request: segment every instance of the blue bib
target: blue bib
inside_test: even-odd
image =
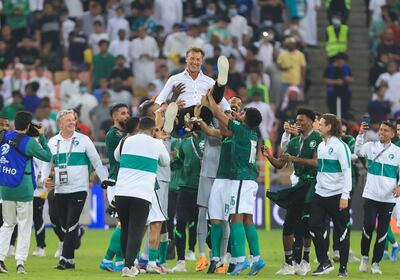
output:
[[[12,188],[19,186],[24,176],[27,163],[30,158],[24,154],[26,153],[26,147],[30,137],[26,136],[19,139],[18,143],[14,143],[13,140],[20,134],[14,131],[5,132],[3,140],[0,144],[0,186],[4,186]]]

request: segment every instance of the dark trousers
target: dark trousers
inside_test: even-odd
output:
[[[333,230],[333,238],[332,247],[334,251],[338,251],[339,250],[340,238],[339,234],[337,230]],[[330,242],[330,238],[329,238],[331,230],[330,225],[331,218],[329,217],[326,222],[327,224],[327,237],[328,235],[327,242],[327,246],[329,252]],[[351,226],[349,221],[348,226],[348,231],[349,239],[350,241],[351,231]],[[351,208],[351,200],[350,198],[348,202],[349,204],[349,211]]]
[[[60,242],[64,242],[64,234],[61,228],[61,225],[60,220],[58,215],[57,204],[55,203],[55,199],[54,190],[53,190],[48,193],[48,199],[47,197],[49,208],[49,215],[52,226],[52,227]]]
[[[177,250],[178,260],[185,260],[186,234],[186,226],[189,226],[189,249],[193,251],[196,243],[196,234],[198,214],[197,197],[197,190],[193,191],[191,190],[181,189],[178,194],[177,205],[177,221],[175,235],[175,242]]]
[[[351,97],[351,96],[350,92],[347,92],[347,93],[339,95],[341,102],[340,101],[341,107],[341,115],[345,117],[350,107]],[[336,105],[337,100],[336,100],[338,95],[333,93],[327,96],[327,105],[330,113],[335,114],[337,114],[337,109]]]
[[[175,223],[174,225],[175,220],[177,205],[178,191],[174,191],[170,190],[168,193],[168,222],[167,220],[168,235],[170,240],[174,240],[174,231]]]
[[[79,223],[79,219],[83,209],[87,195],[87,191],[82,191],[80,192],[71,193],[63,194],[55,194],[55,201],[57,205],[58,214],[62,230],[64,233],[64,241],[62,253],[62,257],[66,259],[74,259],[74,253],[78,243]]]
[[[15,246],[18,233],[18,225],[15,225],[13,233],[10,240],[10,245]],[[0,203],[0,228],[3,224],[2,211],[2,203]]]
[[[45,226],[43,218],[43,208],[45,201],[45,200],[39,197],[34,197],[33,202],[33,220],[34,224],[37,247],[44,248],[46,247],[45,240]]]
[[[185,116],[185,115],[189,114],[191,118],[192,117],[194,116],[194,110],[195,106],[190,106],[179,111],[178,114],[178,124],[176,124],[175,129],[175,130],[179,131],[177,130],[184,128],[185,124],[184,120]],[[215,83],[212,90],[212,96],[213,96],[216,103],[218,104],[222,101],[224,94],[225,90],[225,86],[219,86],[216,81]],[[206,107],[202,107],[201,111],[200,116],[207,125],[211,123],[213,116],[212,112]],[[193,130],[200,130],[198,126],[196,124]]]
[[[150,208],[150,202],[139,198],[122,196],[115,196],[116,208],[121,224],[121,244],[123,255],[125,259],[125,267],[131,268],[134,264],[134,261],[140,249]]]
[[[390,221],[393,209],[395,205],[394,203],[387,203],[375,201],[376,200],[365,199],[364,204],[364,213],[363,232],[361,242],[361,252],[362,256],[369,256],[369,251],[373,233],[376,224],[376,220],[378,220],[377,230],[376,228],[377,235],[373,254],[372,263],[379,263],[383,257],[384,249],[388,228]]]
[[[332,218],[334,225],[334,230],[336,230],[340,237],[339,249],[340,253],[340,263],[341,267],[347,267],[349,248],[349,238],[347,225],[349,221],[349,212],[348,208],[341,210],[339,209],[339,205],[341,194],[329,197],[323,197],[315,193],[311,208],[309,227],[310,227],[310,233],[313,238],[317,257],[320,264],[324,264],[329,261],[327,251],[328,253],[326,238],[328,237],[326,229],[326,220],[328,215]]]

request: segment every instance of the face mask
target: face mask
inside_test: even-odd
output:
[[[228,11],[228,15],[232,17],[236,15],[237,15],[237,10],[235,9],[229,9]]]
[[[341,24],[341,20],[336,18],[333,18],[332,20],[332,24],[336,26],[342,25]]]
[[[87,87],[86,86],[83,86],[79,87],[79,89],[81,94],[85,94],[87,91]]]
[[[265,20],[264,22],[264,26],[269,27],[271,27],[273,24],[274,23],[270,20]]]
[[[215,15],[216,11],[214,10],[206,10],[206,14],[210,16],[211,16]]]

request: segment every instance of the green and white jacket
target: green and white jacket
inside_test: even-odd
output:
[[[85,135],[75,131],[73,135],[70,139],[64,139],[60,133],[51,138],[48,143],[50,149],[52,154],[52,161],[49,163],[44,163],[42,167],[42,174],[43,178],[47,178],[50,174],[52,165],[54,165],[55,175],[55,193],[71,193],[83,191],[88,191],[89,187],[89,163],[93,166],[97,174],[101,181],[108,179],[108,172],[106,167],[102,163],[99,155],[91,139]],[[60,180],[59,175],[61,166],[67,164],[68,183],[64,184],[60,184]]]
[[[350,193],[352,189],[352,184],[351,161],[350,157],[351,153],[349,147],[339,138],[333,136],[328,139],[321,142],[318,146],[317,154],[318,156],[318,168],[316,189],[315,193],[323,197],[329,197],[341,194],[341,199],[349,199]]]
[[[399,183],[400,157],[400,148],[392,143],[384,145],[379,141],[373,141],[365,143],[363,134],[356,137],[355,152],[359,157],[365,157],[368,161],[368,172],[362,197],[381,202],[396,203],[397,199],[393,196],[392,191]]]

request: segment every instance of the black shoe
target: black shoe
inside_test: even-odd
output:
[[[75,247],[75,249],[79,249],[81,245],[82,238],[85,233],[85,231],[84,227],[80,226],[79,227],[78,233],[78,237]]]
[[[339,268],[339,270],[338,277],[343,278],[347,278],[348,276],[348,272],[346,268],[344,267],[343,267]]]
[[[235,268],[236,265],[232,263],[229,263],[229,264],[228,268],[227,273],[231,273]]]
[[[176,258],[175,251],[175,242],[171,240],[169,243],[168,248],[167,256],[167,260],[174,260]]]
[[[4,261],[0,261],[0,273],[8,273],[8,271],[4,263]]]
[[[63,258],[62,260],[60,260],[58,264],[55,268],[56,269],[61,270],[65,270],[66,268],[66,262]]]
[[[217,267],[218,261],[212,260],[211,260],[207,273],[208,274],[213,274],[215,271]]]
[[[321,264],[319,265],[317,269],[313,272],[312,273],[313,277],[314,276],[329,274],[332,270],[333,272],[334,267],[332,265],[330,261],[328,261]]]
[[[72,263],[66,262],[63,258],[55,268],[59,270],[74,269],[75,269],[75,264],[70,264]]]

